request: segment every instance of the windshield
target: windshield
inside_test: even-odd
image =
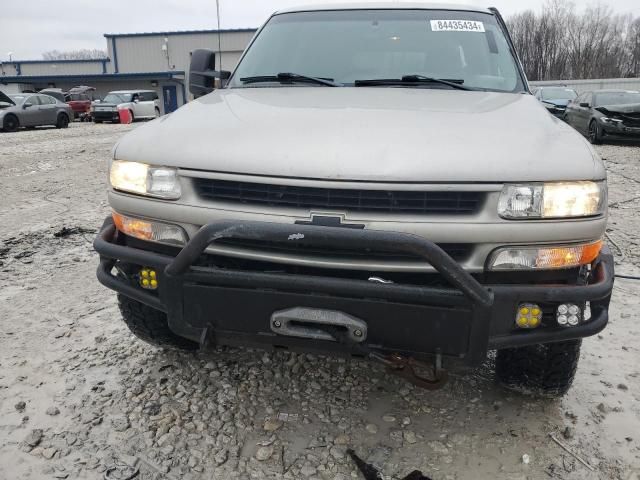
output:
[[[230,83],[230,87],[282,86],[276,82],[269,84],[244,83],[240,79],[261,76],[270,76],[285,72],[333,80],[341,85],[352,86],[356,80],[375,79],[398,79],[407,75],[418,75],[435,78],[461,80],[465,87],[504,91],[524,91],[522,81],[507,42],[493,15],[475,12],[440,10],[357,10],[305,12],[282,14],[272,17],[256,38],[240,63]],[[440,84],[430,83],[428,88],[450,88]]]
[[[597,93],[595,96],[595,106],[612,105],[617,105],[640,104],[640,92],[607,92],[603,93]]]
[[[111,103],[116,104],[130,102],[131,100],[131,94],[118,93],[118,94],[114,93],[110,93],[102,100],[106,103]]]
[[[578,96],[574,90],[566,88],[543,88],[541,96],[543,100],[573,100]]]

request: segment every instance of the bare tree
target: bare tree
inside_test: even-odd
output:
[[[53,50],[42,53],[42,55],[44,60],[74,60],[97,59],[102,59],[107,57],[106,51],[98,49],[78,49],[80,50],[66,51]]]
[[[583,13],[577,13],[573,4],[565,0],[548,0],[539,15],[530,10],[512,16],[508,21],[510,31],[528,77],[533,80],[575,79],[613,77],[631,77],[640,75],[640,18],[634,18],[630,15],[614,15],[609,7],[598,5],[588,8]]]

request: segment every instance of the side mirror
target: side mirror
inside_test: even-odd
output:
[[[140,100],[136,98],[136,99],[132,101],[137,104],[141,101]]]
[[[580,101],[579,106],[585,108],[589,108],[590,106],[591,105],[587,102],[581,102]]]
[[[227,80],[232,73],[228,71],[215,71],[215,59],[216,55],[213,51],[206,49],[197,49],[192,52],[189,73],[189,90],[196,98],[200,96],[205,95],[211,92],[215,89],[215,79],[218,78],[222,81]]]
[[[33,104],[29,102],[26,102],[24,103],[22,108],[25,109],[32,107],[33,107]]]

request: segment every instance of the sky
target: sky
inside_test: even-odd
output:
[[[0,61],[8,61],[10,51],[14,60],[42,59],[42,52],[53,50],[106,49],[105,33],[119,33],[207,29],[216,29],[216,15],[215,0],[57,0],[53,3],[49,0],[0,0]],[[312,4],[343,3],[348,0],[220,0],[222,28],[258,27],[276,10],[293,6]],[[498,7],[505,17],[526,9],[540,10],[546,0],[440,0],[440,3],[460,3]],[[602,4],[610,6],[616,13],[631,13],[635,16],[640,16],[640,0],[602,0]],[[596,0],[573,0],[579,10],[593,4]],[[359,0],[349,0],[354,4]]]

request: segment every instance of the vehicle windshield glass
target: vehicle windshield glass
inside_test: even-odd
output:
[[[131,94],[126,94],[120,93],[116,94],[114,93],[109,93],[104,99],[105,104],[106,103],[112,103],[116,104],[130,102],[131,100]]]
[[[419,75],[436,78],[462,80],[465,87],[512,92],[524,90],[520,76],[506,39],[493,15],[477,12],[442,10],[375,10],[314,11],[282,14],[272,17],[254,41],[239,65],[230,83],[230,87],[282,86],[277,83],[243,84],[242,78],[274,75],[285,72],[333,80],[346,86],[352,86],[356,80],[375,79],[398,79],[407,75]],[[441,84],[431,83],[419,87],[450,88]]]
[[[573,100],[578,96],[574,90],[566,88],[543,88],[541,96],[543,100]]]
[[[595,96],[595,106],[613,105],[617,105],[640,104],[640,92],[606,92],[602,93],[597,93]]]

